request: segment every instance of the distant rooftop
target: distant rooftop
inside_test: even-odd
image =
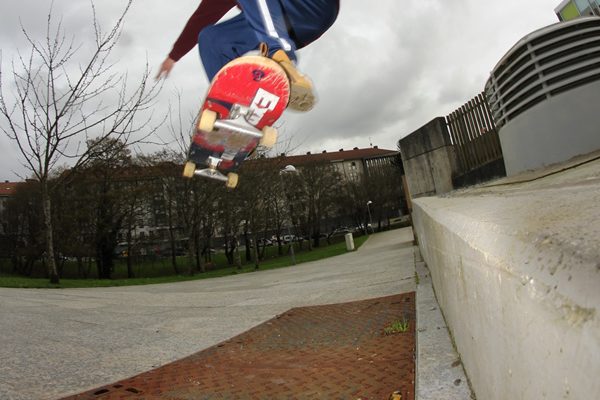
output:
[[[0,184],[0,196],[10,196],[14,194],[18,185],[19,185],[23,182],[11,182],[5,181],[1,183]]]
[[[290,164],[298,166],[305,164],[309,164],[317,162],[331,162],[351,160],[367,159],[384,156],[391,156],[397,154],[397,150],[380,149],[376,146],[373,147],[360,149],[356,147],[350,150],[340,149],[337,151],[332,152],[324,151],[317,153],[308,152],[301,155],[289,155],[281,154],[286,160]]]

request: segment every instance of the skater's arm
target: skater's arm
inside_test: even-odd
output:
[[[231,9],[237,5],[237,0],[202,0],[199,6],[189,19],[180,35],[175,42],[171,51],[168,56],[161,65],[158,73],[156,79],[167,77],[177,61],[190,51],[197,44],[199,32],[205,27],[218,21]]]
[[[176,62],[176,61],[172,59],[169,57],[167,57],[160,66],[157,74],[155,78],[157,80],[159,80],[163,78],[167,78],[169,75]]]
[[[199,34],[202,29],[207,26],[215,23],[237,4],[236,0],[203,0],[188,21],[185,27],[176,41],[169,55],[170,58],[177,61],[193,48],[197,43]]]

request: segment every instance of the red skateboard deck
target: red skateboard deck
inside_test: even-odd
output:
[[[230,62],[219,71],[212,82],[201,110],[188,154],[188,161],[184,169],[183,176],[190,177],[197,175],[224,181],[228,187],[233,188],[237,185],[238,177],[235,172],[243,161],[260,145],[269,148],[276,143],[277,132],[272,126],[287,107],[290,92],[289,81],[283,69],[273,60],[260,56],[244,56]]]

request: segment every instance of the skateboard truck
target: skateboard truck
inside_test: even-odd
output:
[[[195,163],[189,161],[185,164],[183,176],[190,178],[195,175],[225,182],[227,187],[232,189],[236,187],[238,182],[238,174],[231,172],[226,175],[220,172],[217,168],[222,159],[211,156],[207,160],[208,168],[196,169]]]
[[[270,148],[275,144],[277,136],[277,132],[275,128],[266,125],[262,130],[257,129],[250,121],[254,118],[260,119],[260,115],[258,115],[250,108],[235,103],[232,107],[229,113],[229,118],[221,120],[216,118],[213,123],[211,115],[207,126],[201,126],[201,129],[207,128],[206,131],[212,131],[214,128],[235,134],[240,134],[255,139],[259,139],[259,145]]]
[[[249,120],[253,118],[261,118],[251,108],[245,107],[238,104],[234,104],[229,111],[229,118],[225,119],[219,119],[217,113],[207,109],[202,112],[198,126],[199,130],[209,133],[216,129],[225,132],[220,132],[220,136],[227,139],[229,145],[235,153],[239,150],[239,143],[230,140],[237,135],[241,135],[246,137],[240,142],[245,142],[251,140],[259,139],[259,145],[268,148],[273,147],[277,139],[277,130],[270,126],[265,126],[262,130],[258,130]]]
[[[233,160],[239,150],[240,144],[250,140],[254,140],[259,139],[259,144],[266,147],[272,147],[276,141],[277,137],[277,132],[275,128],[265,126],[262,131],[255,128],[248,120],[256,115],[253,112],[250,108],[236,104],[231,107],[228,119],[220,120],[214,111],[204,110],[201,115],[198,127],[201,131],[208,132],[218,130],[220,136],[226,138],[224,145],[225,148],[220,157],[209,156],[206,161],[207,168],[201,169],[197,169],[194,163],[190,162],[186,163],[183,175],[189,177],[196,175],[226,182],[227,187],[233,188],[237,185],[238,175],[234,173],[230,173],[225,175],[217,169],[222,160]]]
[[[219,131],[219,136],[225,138],[224,149],[220,158],[212,156],[207,157],[205,165],[209,168],[197,169],[195,163],[191,162],[186,163],[183,174],[186,178],[195,175],[201,176],[225,182],[227,187],[233,188],[237,186],[238,175],[234,173],[228,173],[226,176],[217,169],[222,160],[232,160],[236,155],[240,147],[245,141],[259,139],[259,144],[270,149],[275,143],[277,138],[277,132],[275,128],[268,126],[263,127],[262,131],[255,128],[248,120],[256,115],[253,112],[250,108],[236,104],[231,107],[228,119],[220,120],[216,112],[209,110],[204,110],[201,115],[198,127],[200,130],[208,133],[215,131]]]
[[[231,109],[228,119],[222,120],[216,120],[213,125],[215,129],[225,130],[230,132],[249,136],[250,137],[261,139],[263,137],[263,133],[248,122],[248,119],[253,117],[253,112],[249,108],[236,104]]]
[[[210,156],[208,159],[208,168],[195,170],[194,173],[195,175],[202,176],[222,181],[226,182],[228,177],[218,171],[217,168],[222,159]]]

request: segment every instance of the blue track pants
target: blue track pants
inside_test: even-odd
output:
[[[292,60],[296,60],[295,51],[314,41],[326,31],[333,23],[337,16],[339,4],[337,0],[237,0],[242,12],[233,18],[217,24],[206,27],[200,32],[198,40],[201,58],[209,80],[228,62],[250,51],[258,49],[260,43],[265,42],[269,48],[269,55],[280,49],[284,50]]]

